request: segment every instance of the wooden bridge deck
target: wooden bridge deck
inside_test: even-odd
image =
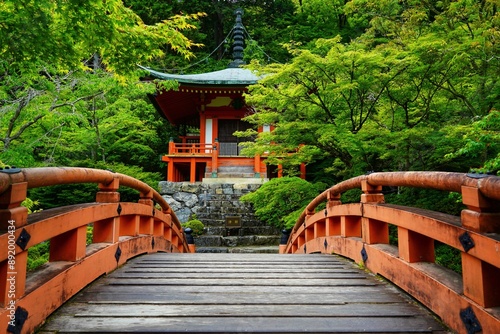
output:
[[[335,256],[318,255],[238,254],[182,254],[158,253],[138,257],[80,292],[48,319],[40,333],[93,332],[105,333],[128,332],[158,332],[171,333],[190,332],[235,333],[239,332],[282,333],[306,332],[347,333],[442,333],[446,330],[424,309],[382,280],[361,270],[353,263]]]

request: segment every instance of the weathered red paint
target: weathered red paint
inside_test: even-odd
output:
[[[145,253],[162,251],[169,252],[187,252],[194,251],[194,247],[187,244],[180,223],[166,201],[153,189],[143,182],[121,174],[100,170],[80,168],[35,168],[23,169],[20,173],[10,174],[0,173],[0,224],[3,230],[8,230],[9,220],[13,220],[15,229],[0,235],[0,297],[0,328],[6,329],[9,321],[7,305],[12,302],[28,311],[28,318],[22,328],[22,333],[32,333],[45,319],[52,312],[81,289],[100,276],[111,271],[132,257]],[[98,183],[100,189],[96,195],[96,203],[89,203],[35,213],[27,217],[27,209],[19,206],[26,197],[27,189],[57,184],[86,183]],[[27,255],[28,248],[50,239],[50,256],[49,263],[33,273],[26,275]],[[9,253],[4,251],[12,244],[11,239],[18,239],[23,230],[31,236],[24,250],[15,245],[15,269],[9,267]],[[139,191],[139,203],[120,203],[118,190],[119,186],[126,186]],[[93,244],[86,246],[86,229],[92,223],[94,227]],[[8,280],[15,270],[15,297],[10,294],[12,290]],[[122,253],[118,260],[114,257],[119,246]],[[161,209],[153,208],[155,201]]]
[[[490,233],[500,234],[500,177],[474,178],[462,173],[428,172],[397,172],[393,173],[375,173],[354,178],[335,185],[318,196],[305,209],[291,233],[288,244],[280,247],[281,253],[311,253],[315,252],[336,253],[350,258],[392,281],[432,310],[453,330],[459,333],[466,333],[466,328],[460,317],[460,310],[471,307],[482,326],[484,331],[493,333],[500,332],[500,314],[495,311],[500,305],[500,291],[497,286],[500,275],[500,241]],[[459,217],[418,209],[384,204],[384,198],[381,191],[383,186],[407,186],[457,192],[461,193],[466,208]],[[462,251],[462,276],[451,272],[434,263],[434,241],[439,241]],[[356,188],[362,188],[361,203],[341,205],[339,195],[343,192]],[[398,246],[389,245],[388,224],[398,226]],[[459,240],[466,232],[476,245],[466,252]],[[327,202],[327,209],[315,213],[316,209],[323,202]],[[361,252],[364,248],[368,259],[363,263]]]

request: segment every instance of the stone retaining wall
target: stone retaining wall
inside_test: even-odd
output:
[[[261,184],[229,183],[201,183],[175,182],[163,181],[159,183],[159,191],[171,207],[181,222],[186,222],[194,214],[205,224],[205,235],[220,235],[226,236],[225,220],[227,216],[240,216],[243,227],[236,232],[241,236],[246,235],[275,235],[280,234],[278,230],[262,222],[255,217],[253,208],[251,204],[241,202],[240,197],[245,194],[258,189]]]

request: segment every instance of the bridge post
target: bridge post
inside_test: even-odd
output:
[[[434,240],[421,234],[415,232],[402,227],[398,226],[398,243],[399,257],[406,261],[410,263],[419,262],[429,262],[434,263],[435,261]]]
[[[326,210],[325,215],[327,215],[326,221],[325,236],[334,236],[341,235],[342,227],[342,216],[339,221],[339,217],[331,217],[330,214],[334,207],[342,204],[341,199],[341,193],[335,194],[337,193],[328,192],[327,197]],[[345,219],[344,222],[345,224]]]
[[[25,238],[26,242],[22,248],[20,245],[21,235],[24,231],[23,227],[27,224],[28,211],[26,207],[22,207],[21,203],[26,199],[28,183],[20,179],[19,182],[14,181],[0,196],[0,229],[6,231],[8,235],[7,243],[3,244],[5,248],[0,251],[8,253],[6,260],[0,262],[0,306],[7,307],[10,301],[11,303],[23,296],[25,292],[26,275],[27,267],[27,257],[28,249],[24,248],[29,240]]]
[[[388,224],[384,222],[364,217],[361,218],[362,226],[362,234],[363,242],[370,244],[374,244],[378,243],[389,244],[389,233]],[[367,180],[361,180],[361,188],[363,192],[361,196],[361,203],[384,203],[385,201],[384,196],[382,192],[382,186],[374,185],[369,184]]]
[[[462,253],[462,261],[464,293],[465,295],[484,307],[495,307],[500,306],[500,289],[498,289],[498,277],[500,277],[500,269],[490,264],[483,261],[468,253],[473,248],[465,249]],[[463,202],[468,208],[461,211],[461,216],[462,226],[470,230],[481,233],[500,233],[500,202],[489,199],[482,195],[478,187],[462,186],[461,190],[462,194]],[[490,249],[492,257],[498,256],[498,250]]]
[[[75,229],[58,235],[50,240],[49,261],[76,261],[82,259],[86,254],[86,238],[87,226],[82,226]]]
[[[139,233],[142,234],[147,234],[154,235],[155,228],[154,223],[154,217],[141,217],[139,225]],[[150,207],[151,208],[151,212],[154,212],[153,191],[151,190],[148,192],[141,192],[140,194],[140,198],[138,201],[138,203],[146,205]]]
[[[114,243],[118,242],[119,238],[119,224],[120,218],[119,216],[96,222],[95,221],[93,229],[93,242],[96,243],[103,242]],[[119,185],[119,178],[114,178],[112,182],[108,184],[104,184],[100,183],[98,186],[100,191],[96,194],[96,202],[103,203],[119,203],[120,195],[118,191]]]

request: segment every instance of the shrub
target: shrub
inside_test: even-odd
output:
[[[27,267],[28,271],[31,271],[46,263],[49,259],[49,249],[50,245],[49,241],[46,241],[29,248],[28,251]]]
[[[273,179],[263,184],[260,188],[253,192],[245,195],[240,198],[241,201],[251,203],[254,208],[256,216],[261,220],[272,226],[280,228],[289,228],[293,226],[302,211],[307,205],[313,199],[322,191],[326,188],[323,183],[311,183],[297,177],[284,177]]]
[[[191,228],[193,231],[192,235],[194,236],[198,236],[203,234],[204,230],[204,225],[201,221],[196,218],[196,215],[193,215],[190,219],[190,220],[180,225],[184,228]]]

